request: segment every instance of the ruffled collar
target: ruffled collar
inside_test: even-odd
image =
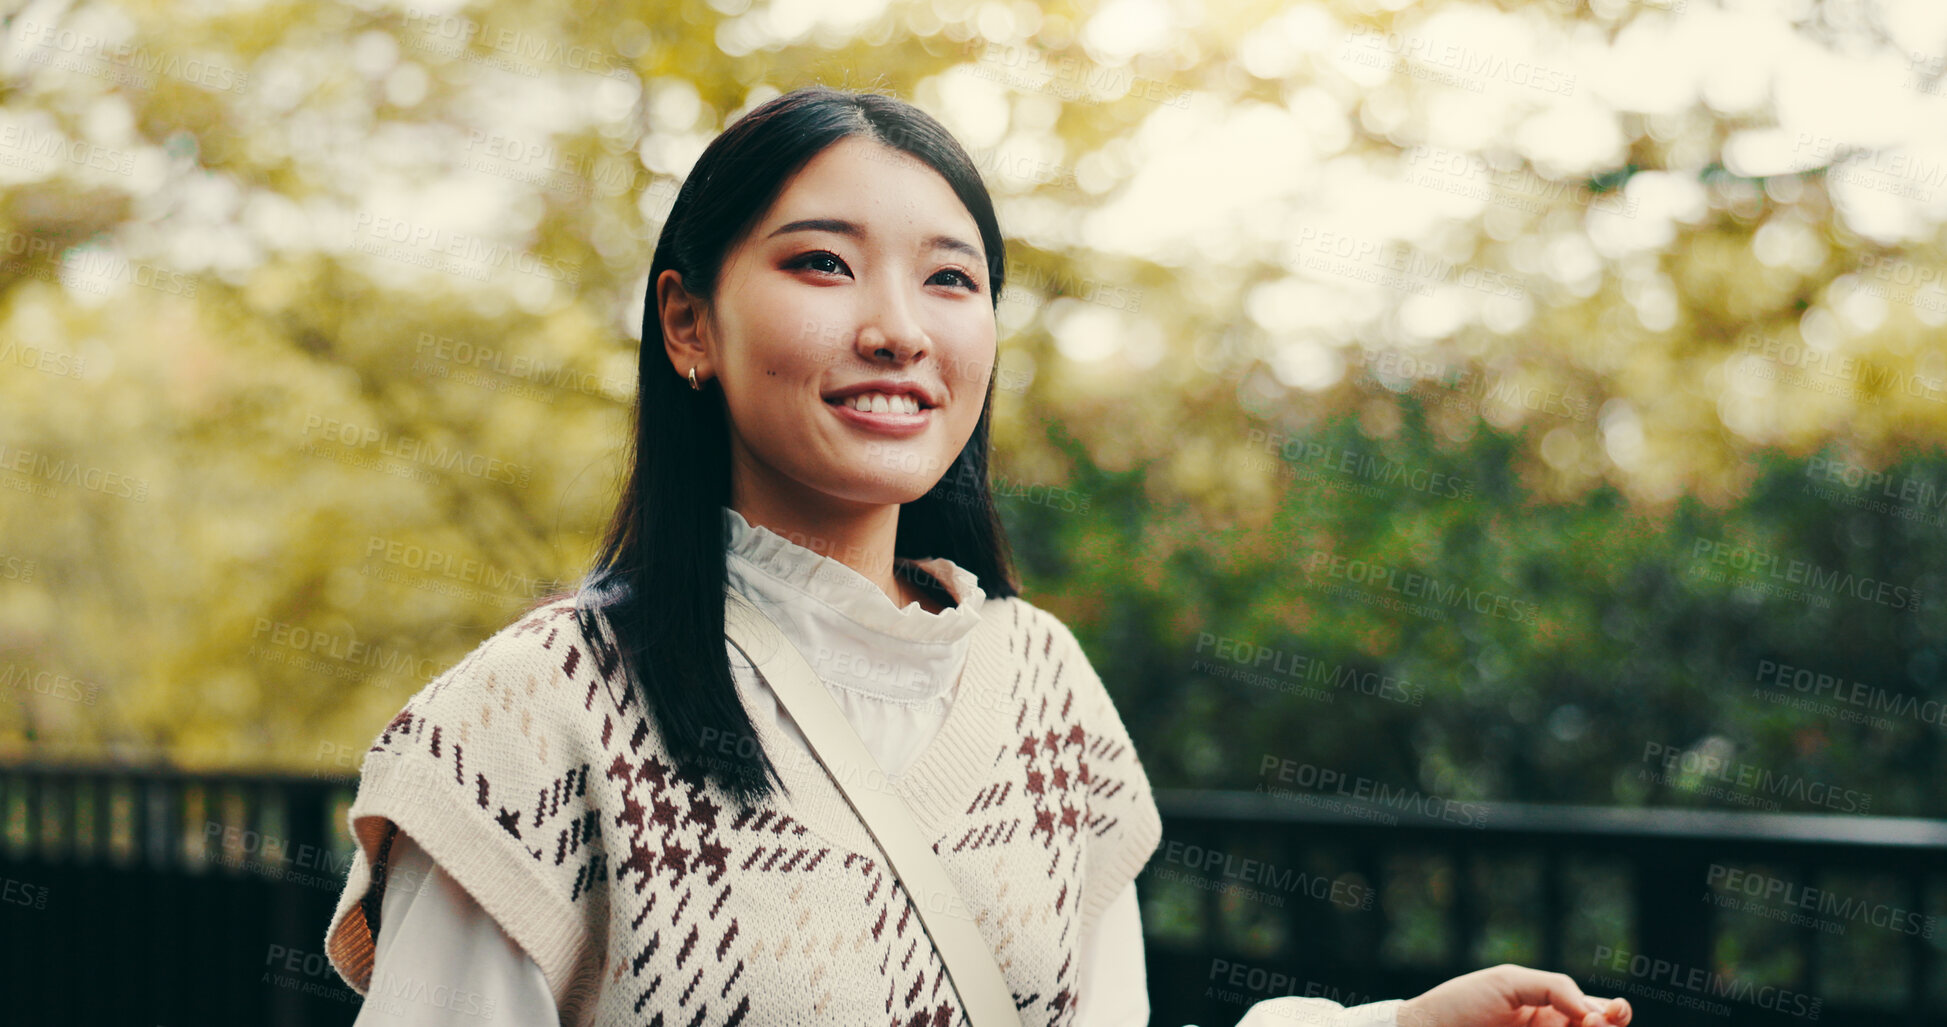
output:
[[[731,570],[761,574],[771,583],[788,587],[833,608],[834,612],[867,628],[895,637],[915,641],[936,641],[962,638],[978,620],[978,611],[986,596],[975,575],[944,558],[919,559],[895,558],[901,566],[927,571],[951,593],[957,604],[932,614],[916,601],[898,609],[880,587],[838,559],[819,554],[760,525],[751,525],[740,513],[724,505]]]
[[[901,567],[926,571],[952,595],[957,604],[934,614],[915,601],[899,609],[878,586],[840,560],[817,553],[760,525],[752,525],[733,508],[722,506],[727,535],[726,582],[768,614],[827,683],[902,704],[928,702],[948,693],[963,667],[968,644],[986,597],[975,575],[942,556],[920,560],[897,558]]]
[[[965,667],[969,647],[987,597],[975,574],[942,557],[922,559],[895,558],[902,567],[925,570],[951,594],[957,604],[934,614],[916,601],[898,609],[878,586],[842,562],[795,543],[763,526],[754,526],[729,506],[721,506],[726,532],[726,590],[734,590],[767,614],[827,684],[902,705],[930,704],[949,694]],[[591,605],[606,605],[628,594],[628,582],[608,573],[584,580],[580,590]]]

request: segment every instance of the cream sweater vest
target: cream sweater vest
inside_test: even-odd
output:
[[[360,995],[368,991],[390,831],[402,826],[541,966],[566,1024],[925,1024],[943,1027],[966,1022],[906,896],[834,784],[760,717],[757,734],[791,790],[756,808],[743,807],[692,773],[677,773],[624,681],[608,630],[591,646],[565,598],[539,607],[492,636],[410,699],[369,749],[349,819],[358,846],[326,940],[333,966]],[[889,787],[905,799],[961,894],[915,898],[971,918],[995,951],[1025,1024],[1073,1023],[1078,940],[1145,864],[1160,840],[1161,824],[1145,775],[1116,710],[1073,636],[1055,617],[1019,598],[988,599],[944,726],[903,775],[863,787]]]

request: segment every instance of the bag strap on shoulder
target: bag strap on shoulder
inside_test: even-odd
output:
[[[908,895],[927,934],[946,966],[950,982],[974,1027],[1020,1027],[1019,1014],[992,951],[972,920],[951,912],[968,909],[902,799],[890,791],[846,787],[846,781],[885,780],[884,773],[807,661],[767,616],[739,597],[726,595],[726,634],[768,683],[808,741],[814,755],[862,821]],[[935,901],[946,911],[934,911]]]

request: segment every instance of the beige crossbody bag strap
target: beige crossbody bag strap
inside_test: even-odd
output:
[[[921,924],[947,967],[950,982],[974,1027],[1020,1027],[1020,1017],[991,950],[971,919],[953,915],[952,909],[968,910],[930,845],[924,840],[904,801],[888,790],[848,789],[845,781],[885,780],[883,772],[810,665],[768,617],[740,598],[726,595],[726,634],[770,686],[811,745],[813,753],[869,831],[918,912]],[[937,897],[948,912],[932,912]],[[851,768],[858,772],[839,773],[838,768]]]

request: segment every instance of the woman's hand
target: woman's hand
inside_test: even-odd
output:
[[[1402,1004],[1398,1010],[1399,1027],[1622,1027],[1631,1021],[1631,1008],[1624,998],[1601,1000],[1586,996],[1569,976],[1505,963],[1453,978]]]

